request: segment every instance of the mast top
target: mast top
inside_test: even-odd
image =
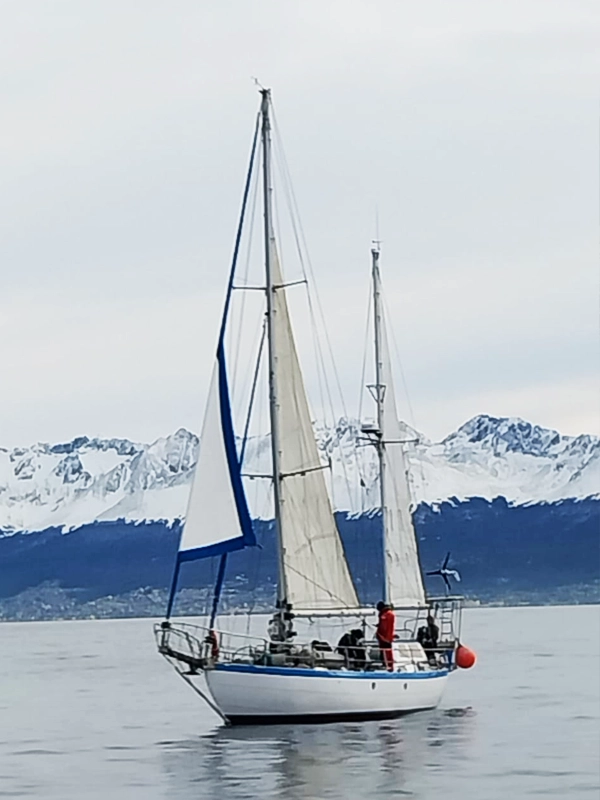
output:
[[[263,122],[263,128],[268,131],[270,131],[271,125],[269,110],[271,101],[271,90],[261,86],[259,90],[262,98],[260,111]]]
[[[269,95],[271,90],[264,87],[260,81],[254,76],[252,76],[252,80],[257,87],[258,87],[259,91],[262,95],[266,95],[265,94]]]

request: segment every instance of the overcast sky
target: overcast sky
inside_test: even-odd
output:
[[[183,426],[199,430],[258,96],[251,75],[270,86],[349,411],[356,409],[368,287],[369,251],[378,206],[385,287],[417,427],[431,438],[443,437],[474,414],[514,415],[573,434],[598,431],[599,401],[599,164],[600,8],[596,0],[452,0],[288,0],[195,0],[11,1],[0,2],[2,97],[0,209],[0,446],[64,440],[83,434],[150,440]]]

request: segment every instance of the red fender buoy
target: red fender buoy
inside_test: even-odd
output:
[[[463,669],[468,669],[474,666],[476,662],[476,656],[475,652],[460,643],[456,651],[456,662],[457,666]]]

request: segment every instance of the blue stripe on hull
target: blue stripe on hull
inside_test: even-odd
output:
[[[399,672],[373,671],[350,671],[286,667],[265,666],[245,664],[218,664],[213,668],[217,671],[250,674],[288,676],[308,678],[332,678],[354,680],[423,680],[444,677],[449,674],[449,670],[441,670],[422,672]]]

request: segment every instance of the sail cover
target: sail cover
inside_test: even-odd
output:
[[[387,578],[386,597],[396,607],[416,607],[425,605],[425,595],[415,534],[410,507],[411,501],[404,453],[401,441],[406,438],[398,419],[385,323],[382,327],[381,359],[382,363],[381,382],[384,387],[383,412],[384,456],[385,461],[384,480],[384,494],[386,506],[383,511],[385,556]]]
[[[255,544],[252,524],[243,487],[232,422],[223,342],[221,337],[211,381],[201,436],[199,452],[192,485],[185,524],[179,546],[179,561],[186,561],[221,554]]]
[[[272,259],[274,294],[274,339],[276,358],[275,368],[278,393],[278,410],[281,481],[281,496],[280,533],[287,590],[287,600],[297,612],[328,611],[357,608],[359,604],[333,514],[322,465],[314,435],[309,408],[291,326],[285,290],[275,245],[272,238]]]

